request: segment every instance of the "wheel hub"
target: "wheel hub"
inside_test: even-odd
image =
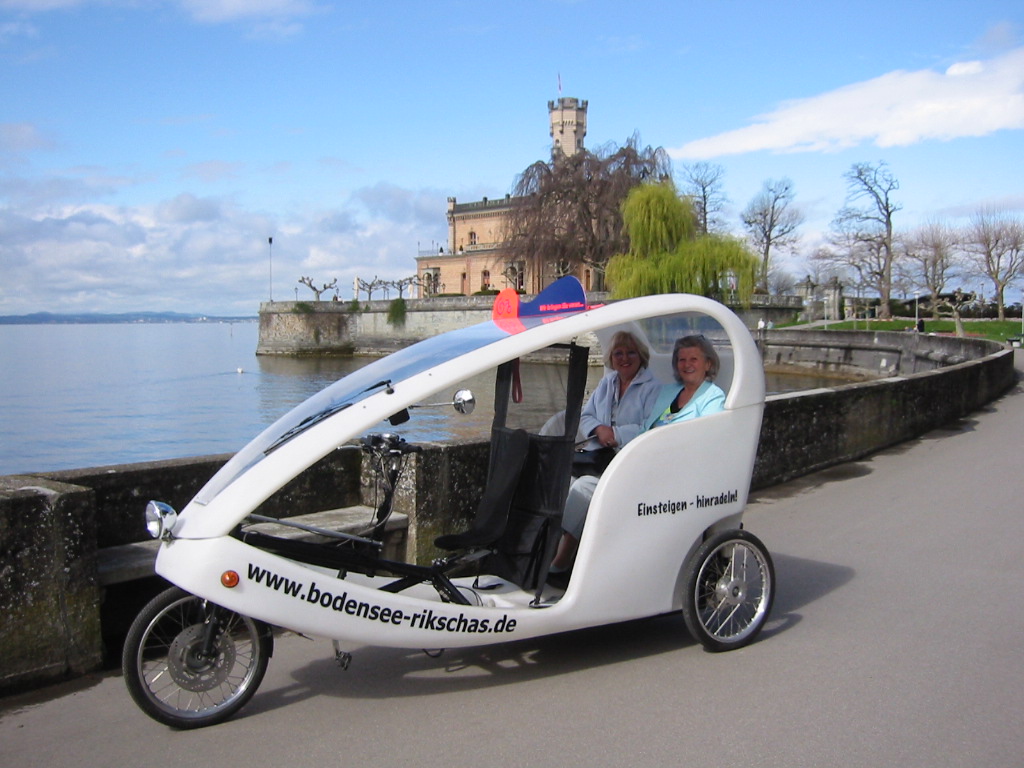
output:
[[[168,666],[171,677],[177,685],[184,689],[197,692],[209,691],[224,683],[234,662],[235,654],[233,642],[225,642],[223,633],[215,643],[212,657],[205,657],[200,654],[205,627],[201,624],[195,624],[181,631],[172,642],[168,654]]]
[[[731,605],[737,605],[745,602],[747,597],[748,588],[747,584],[744,580],[737,578],[728,579],[724,578],[717,583],[715,593],[716,597],[719,602]]]

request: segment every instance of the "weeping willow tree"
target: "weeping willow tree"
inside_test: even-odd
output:
[[[629,240],[629,250],[611,257],[607,270],[607,278],[617,299],[676,292],[699,294],[716,299],[733,298],[746,303],[754,288],[759,262],[740,240],[728,236],[700,233],[692,205],[678,196],[671,182],[643,184],[632,189],[623,204],[622,210],[624,227]]]

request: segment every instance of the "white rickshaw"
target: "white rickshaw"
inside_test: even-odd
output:
[[[497,295],[491,321],[428,338],[348,374],[278,420],[230,460],[180,513],[157,501],[147,505],[147,527],[160,542],[155,571],[175,585],[152,600],[135,619],[122,655],[126,682],[133,699],[152,718],[176,728],[215,724],[235,714],[254,694],[266,670],[276,627],[334,640],[339,661],[348,662],[347,648],[360,644],[431,649],[500,643],[680,611],[691,634],[712,652],[750,644],[765,623],[774,597],[774,570],[764,545],[741,527],[757,447],[764,400],[762,359],[746,326],[722,304],[693,295],[657,295],[590,307],[576,278],[563,278],[527,304],[511,289]],[[571,478],[589,359],[620,330],[631,331],[651,349],[650,369],[664,383],[672,382],[671,352],[676,338],[700,333],[713,343],[723,363],[716,382],[727,393],[723,412],[645,431],[622,447],[598,481],[569,581],[563,590],[548,583],[548,570],[559,538],[561,513]],[[423,461],[418,446],[396,434],[404,422],[437,411],[419,410],[454,390],[453,411],[469,412],[475,400],[463,382],[493,371],[494,407],[486,487],[467,530],[437,538],[436,546],[446,553],[427,566],[385,558],[382,542],[396,484],[408,462]],[[321,538],[306,540],[260,532],[260,506],[295,477],[335,450],[364,450],[385,488],[383,499],[360,536],[304,526]],[[539,356],[558,373],[557,409],[565,409],[564,424],[554,436],[517,411],[534,394],[520,385],[518,360]]]

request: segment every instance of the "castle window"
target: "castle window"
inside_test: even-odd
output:
[[[483,270],[481,274],[481,290],[489,290],[491,286],[490,283],[490,274],[489,270]]]
[[[427,268],[424,273],[424,278],[422,282],[423,287],[427,295],[433,295],[441,292],[440,273],[440,268]]]
[[[469,243],[471,246],[477,244],[477,235],[475,231],[470,231],[468,236],[469,238]]]

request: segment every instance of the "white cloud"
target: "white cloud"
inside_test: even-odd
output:
[[[156,206],[155,216],[160,221],[170,223],[187,223],[203,221],[214,221],[220,217],[222,210],[220,201],[210,198],[199,198],[189,193],[183,193],[170,200],[163,202]]]
[[[18,154],[34,150],[53,148],[53,142],[48,138],[33,124],[24,122],[20,123],[0,123],[0,153],[7,153]]]
[[[5,43],[15,38],[36,38],[38,35],[38,30],[32,25],[23,21],[15,21],[0,24],[0,44]]]
[[[7,9],[31,12],[42,12],[85,4],[86,0],[0,0],[0,8]]]
[[[236,178],[243,167],[240,163],[221,161],[209,161],[189,165],[182,174],[185,178],[198,180],[207,183],[214,183]]]
[[[308,15],[315,11],[315,5],[307,0],[181,0],[181,5],[195,20],[206,23],[216,23],[240,20],[248,20],[268,18],[280,19]]]
[[[991,52],[1002,51],[1013,48],[1017,43],[1020,37],[1018,30],[1018,25],[1013,22],[1005,20],[996,23],[987,29],[985,34],[978,43],[980,50]]]
[[[318,11],[318,6],[311,0],[174,0],[193,20],[203,23],[221,23],[241,20],[256,21],[264,19],[282,20],[311,15]],[[82,6],[102,4],[107,5],[118,5],[130,8],[139,6],[135,0],[0,0],[0,9],[7,9],[35,13]],[[0,34],[6,31],[0,26]]]
[[[668,152],[675,159],[704,159],[766,150],[776,152],[832,152],[869,143],[879,147],[905,146],[925,141],[983,136],[1002,130],[1024,129],[1024,48],[1017,48],[993,59],[959,62],[940,72],[932,70],[897,71],[813,97],[790,101],[772,112],[757,117],[752,125],[690,142]]]
[[[51,178],[47,183],[16,180],[0,187],[0,195],[25,186],[32,194],[6,195],[8,204],[0,209],[0,314],[22,314],[35,311],[128,311],[142,308],[224,314],[255,314],[260,301],[267,299],[269,263],[267,236],[273,236],[272,268],[275,298],[290,298],[308,291],[297,284],[298,277],[307,274],[319,283],[337,278],[344,299],[350,297],[353,277],[395,279],[415,273],[416,242],[445,237],[445,196],[439,192],[410,190],[384,184],[356,191],[348,203],[329,210],[300,210],[279,218],[250,210],[230,198],[181,193],[150,205],[109,205],[85,199],[89,190],[76,178]]]
[[[952,77],[974,75],[981,74],[984,70],[984,65],[979,61],[970,61],[953,64],[946,71],[946,75]]]

